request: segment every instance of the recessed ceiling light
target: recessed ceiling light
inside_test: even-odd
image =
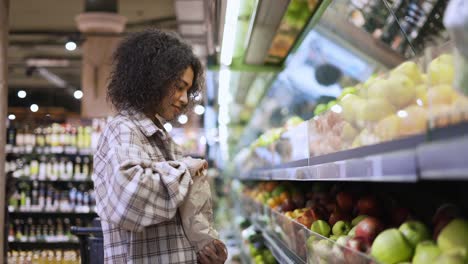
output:
[[[33,104],[30,106],[30,110],[33,112],[37,112],[39,110],[39,106],[37,104]]]
[[[19,92],[18,90],[17,96],[20,98],[25,98],[27,95],[26,91],[22,90],[20,90]]]
[[[11,120],[15,120],[16,118],[17,117],[13,114],[9,114],[11,115],[8,115],[8,119]]]
[[[74,97],[77,99],[81,99],[83,96],[83,92],[80,90],[76,90],[74,93]]]
[[[69,51],[73,51],[77,48],[77,44],[76,43],[72,41],[68,41],[65,45],[65,48]]]
[[[173,127],[172,126],[170,123],[166,123],[165,122],[164,127],[167,132],[171,132]]]
[[[205,107],[201,105],[196,105],[194,108],[194,112],[198,115],[202,115],[205,111]]]
[[[184,114],[183,114],[178,117],[178,121],[180,124],[184,124],[187,123],[188,119],[188,117]]]

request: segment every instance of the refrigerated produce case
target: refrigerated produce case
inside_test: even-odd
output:
[[[266,244],[279,263],[395,263],[409,261],[424,263],[423,248],[427,246],[438,252],[432,261],[439,264],[450,259],[466,264],[468,257],[464,252],[468,248],[468,241],[454,239],[454,232],[460,237],[468,236],[467,208],[468,164],[468,98],[453,88],[454,65],[452,44],[442,24],[443,13],[448,1],[334,1],[327,8],[314,28],[305,32],[301,46],[286,59],[285,69],[276,76],[271,88],[254,113],[235,149],[233,177],[233,200],[240,202],[239,213],[252,221],[263,236]],[[340,220],[350,225],[347,231],[357,225],[364,215],[373,217],[374,225],[380,226],[374,236],[364,242],[360,235],[340,239],[334,226]],[[333,86],[324,86],[312,81],[314,69],[324,61],[336,66],[345,76]],[[424,240],[431,240],[420,246],[405,231],[415,220],[424,230]],[[296,104],[305,102],[311,109],[309,113],[294,110]],[[288,119],[296,114],[306,121],[286,124]],[[335,44],[322,46],[322,51],[318,40]]]

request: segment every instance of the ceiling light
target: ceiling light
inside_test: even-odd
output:
[[[200,105],[196,105],[194,108],[194,112],[198,115],[202,115],[205,111],[205,110],[204,106]]]
[[[9,114],[11,115],[8,115],[8,119],[11,120],[15,120],[16,118],[17,117],[13,114]]]
[[[220,60],[221,64],[228,66],[232,63],[232,57],[234,49],[235,43],[235,38],[240,6],[240,1],[236,0],[229,0],[227,2],[225,22],[224,27],[222,41],[221,53]]]
[[[72,41],[68,41],[65,45],[65,48],[69,51],[73,51],[77,48],[77,44],[76,43]]]
[[[397,115],[401,118],[405,118],[409,115],[408,114],[406,111],[402,110],[401,110],[397,112]]]
[[[17,94],[19,98],[25,98],[27,95],[27,93],[23,90],[19,90]]]
[[[164,127],[167,132],[171,132],[173,127],[172,126],[170,123],[166,123],[165,122]]]
[[[83,96],[83,92],[80,90],[76,90],[73,95],[75,95],[73,96],[77,99],[81,99]]]
[[[33,112],[37,112],[39,110],[39,106],[37,104],[33,104],[30,106],[30,110]]]
[[[183,114],[178,117],[178,121],[180,124],[184,124],[187,123],[188,119],[188,117],[184,114]]]

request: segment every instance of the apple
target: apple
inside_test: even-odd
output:
[[[385,264],[395,264],[401,262],[410,261],[413,254],[413,248],[398,229],[392,228],[393,229],[388,229],[379,234],[375,239],[372,245],[371,251],[371,255],[378,261]]]
[[[415,247],[422,241],[430,239],[430,234],[428,228],[422,222],[413,220],[409,220],[411,221],[407,221],[400,226],[399,230],[412,246]]]
[[[336,201],[338,206],[342,211],[346,212],[350,212],[353,208],[354,205],[353,198],[351,194],[346,192],[339,192],[336,196]]]
[[[340,236],[336,241],[335,245],[333,246],[332,253],[333,259],[335,260],[334,263],[344,263],[345,259],[344,258],[344,248],[349,240],[352,238],[348,236]]]
[[[303,195],[299,192],[294,192],[292,195],[291,199],[293,203],[296,208],[300,208],[304,207],[305,203],[305,200]]]
[[[367,259],[365,259],[362,255],[358,254],[358,252],[362,253],[366,253],[370,250],[370,245],[367,240],[363,239],[365,238],[356,237],[348,240],[346,244],[346,248],[343,249],[344,253],[344,256],[346,260],[346,263],[367,263]]]
[[[348,233],[348,236],[355,237],[356,230],[357,226],[355,226],[352,228],[351,229]]]
[[[321,239],[319,240],[315,240],[312,247],[314,255],[324,260],[328,260],[332,253],[332,242],[326,239]]]
[[[351,228],[351,224],[342,220],[340,220],[334,224],[332,229],[332,233],[337,236],[344,235],[345,235],[349,232]]]
[[[356,217],[351,221],[351,226],[353,227],[357,225],[357,224],[369,216],[366,215],[360,215]]]
[[[281,205],[281,210],[282,212],[293,211],[296,207],[295,205],[291,199],[288,198],[284,200]]]
[[[310,228],[311,230],[312,231],[321,235],[325,237],[329,237],[331,229],[329,224],[323,220],[318,220],[314,222],[313,222]]]
[[[463,252],[466,261],[468,261],[468,221],[460,218],[456,218],[443,228],[439,235],[437,239],[437,244],[442,252]]]
[[[447,204],[442,204],[436,211],[432,219],[432,223],[436,226],[438,222],[443,220],[444,219],[449,219],[451,220],[459,216],[460,216],[460,210],[456,205],[449,203],[445,203]]]
[[[421,71],[419,67],[415,62],[411,61],[405,61],[398,66],[394,69],[390,71],[390,75],[397,74],[403,74],[412,80],[413,82],[418,83],[422,82],[422,75]]]
[[[431,85],[438,84],[452,84],[454,77],[455,71],[454,66],[453,55],[444,54],[434,59],[434,60],[429,63],[427,71],[428,80]]]
[[[399,226],[405,221],[409,219],[410,213],[409,209],[404,207],[396,207],[391,210],[391,221],[394,226]]]
[[[328,238],[333,241],[337,241],[339,237],[340,238],[342,236],[339,235],[332,235]]]
[[[384,225],[376,218],[372,217],[368,217],[359,222],[357,226],[356,225],[355,237],[361,237],[365,239],[370,243],[372,243],[377,235],[384,229]]]
[[[380,215],[380,211],[379,204],[375,196],[369,195],[362,198],[357,201],[356,209],[357,207],[358,214],[362,214],[372,216],[378,216]]]
[[[343,220],[344,221],[350,221],[351,219],[350,215],[339,210],[339,208],[336,208],[332,214],[330,216],[328,220],[329,224],[333,226],[339,221]]]
[[[435,259],[434,263],[441,264],[466,264],[466,263],[463,256],[459,254],[454,254],[444,253],[440,255]]]
[[[306,227],[310,227],[312,225],[313,221],[314,220],[310,217],[305,215],[302,215],[300,216],[295,220]]]
[[[441,253],[440,249],[437,246],[434,241],[430,241],[429,240],[421,242],[416,246],[415,254],[412,260],[414,264],[422,264],[433,263],[434,261]]]

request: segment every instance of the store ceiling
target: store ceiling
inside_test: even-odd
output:
[[[48,72],[62,79],[73,88],[80,89],[81,79],[81,51],[79,46],[75,51],[67,51],[64,44],[71,39],[77,41],[78,45],[84,41],[86,36],[79,33],[75,21],[75,16],[83,12],[85,8],[85,1],[41,0],[15,0],[10,2],[10,27],[8,57],[10,95],[20,89],[25,90],[30,93],[42,94],[43,103],[47,105],[47,94],[54,91],[65,96],[73,96],[69,91],[58,91],[57,89],[66,89],[57,87],[30,67],[31,59],[51,59],[64,66],[53,66],[45,68]],[[128,19],[126,28],[123,35],[146,28],[153,27],[165,30],[178,31],[185,40],[192,44],[195,52],[203,59],[207,56],[207,32],[206,28],[207,16],[205,7],[216,1],[203,0],[118,0],[118,13]],[[10,107],[18,106],[16,101],[10,100]],[[77,109],[66,109],[72,111],[77,111]]]

